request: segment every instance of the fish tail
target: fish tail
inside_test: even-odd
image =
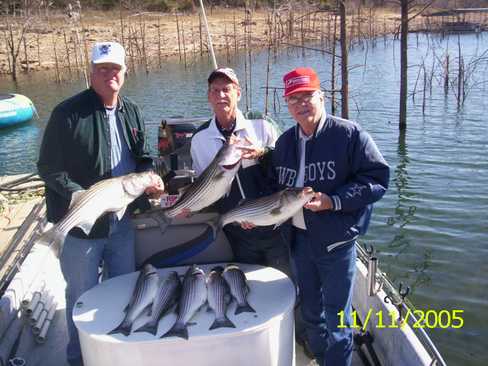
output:
[[[255,313],[256,311],[246,302],[243,304],[238,304],[235,311],[235,315],[239,314],[243,312],[248,312]]]
[[[229,320],[227,316],[225,316],[221,318],[216,318],[212,325],[210,326],[209,330],[217,329],[220,328],[224,327],[229,328],[235,328],[235,326],[233,322]]]
[[[172,337],[173,336],[183,338],[187,340],[188,340],[189,336],[188,335],[188,330],[186,326],[186,325],[179,323],[175,323],[175,324],[167,333],[163,334],[160,338]]]
[[[126,336],[130,336],[129,335],[131,331],[131,324],[127,324],[127,322],[126,321],[122,321],[122,323],[117,327],[108,333],[109,335],[121,333]]]
[[[213,234],[213,239],[216,240],[218,234],[223,228],[223,223],[221,219],[222,218],[217,218],[213,220],[210,220],[207,222],[210,227],[212,228]]]
[[[38,239],[37,243],[47,246],[52,250],[55,256],[59,258],[65,239],[65,235],[55,227],[52,228],[43,233]]]
[[[157,332],[158,327],[158,323],[155,323],[150,321],[142,326],[133,332],[146,332],[154,335],[155,336]]]

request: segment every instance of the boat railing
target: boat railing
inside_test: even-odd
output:
[[[368,269],[368,296],[375,296],[382,289],[386,295],[383,300],[386,303],[392,303],[397,309],[399,316],[398,323],[406,321],[421,343],[429,353],[433,360],[432,365],[446,366],[446,363],[439,351],[423,327],[415,327],[414,324],[418,324],[419,320],[415,315],[416,308],[413,304],[407,297],[410,291],[408,286],[405,287],[403,283],[399,283],[398,288],[394,285],[384,272],[381,271],[378,266],[378,258],[375,254],[374,246],[366,246],[358,244],[357,247],[358,258]],[[404,316],[408,313],[408,317]]]

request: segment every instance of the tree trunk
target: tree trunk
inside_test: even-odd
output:
[[[342,81],[341,90],[341,114],[342,118],[348,119],[348,57],[348,51],[346,13],[345,0],[339,0],[340,26],[340,32],[341,54],[341,83]]]
[[[399,130],[406,130],[407,124],[407,102],[408,80],[407,74],[408,62],[407,56],[408,36],[408,0],[401,0],[401,33],[400,38],[401,42],[400,45],[401,49],[400,72],[400,102],[399,125]]]

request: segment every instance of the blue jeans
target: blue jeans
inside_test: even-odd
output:
[[[60,259],[61,269],[66,282],[66,316],[69,339],[67,350],[67,361],[81,360],[81,349],[77,331],[72,318],[72,312],[76,301],[82,294],[99,283],[99,267],[102,262],[104,266],[104,273],[109,278],[135,271],[135,232],[129,219],[127,213],[119,223],[113,214],[110,223],[110,232],[108,238],[96,239],[81,239],[68,235],[65,240]]]
[[[311,349],[320,365],[347,366],[351,364],[353,344],[352,330],[349,326],[351,322],[351,304],[355,271],[356,250],[354,241],[342,245],[328,252],[323,244],[312,241],[305,231],[295,229],[295,238],[292,247],[292,258],[296,267],[298,285],[300,294],[302,314],[308,341]],[[339,311],[344,311],[346,328],[339,328]]]

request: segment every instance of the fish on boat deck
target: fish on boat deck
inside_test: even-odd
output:
[[[141,271],[139,275],[128,305],[124,310],[125,314],[124,318],[120,324],[114,329],[107,334],[114,334],[121,333],[127,336],[130,334],[134,320],[143,313],[145,309],[153,309],[149,307],[153,302],[159,287],[159,275],[157,269],[150,264],[146,264]]]
[[[247,300],[247,296],[250,290],[247,284],[247,280],[245,274],[237,265],[231,264],[226,266],[222,274],[224,278],[229,286],[231,294],[236,301],[237,305],[235,312],[235,315],[239,314],[243,312],[250,312],[254,313],[256,312],[249,304]]]
[[[188,323],[198,311],[207,301],[207,291],[205,274],[203,270],[195,266],[188,267],[188,269],[184,277],[181,295],[178,304],[178,313],[176,321],[170,330],[161,336],[160,338],[175,336],[188,340]]]

